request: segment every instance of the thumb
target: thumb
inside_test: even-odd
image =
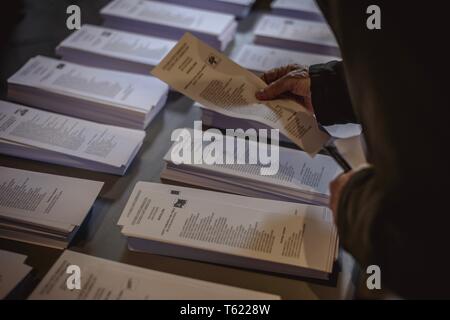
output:
[[[260,100],[270,100],[274,99],[278,97],[284,93],[292,91],[295,86],[298,79],[293,78],[287,75],[273,82],[265,88],[261,90],[256,93],[256,98]]]

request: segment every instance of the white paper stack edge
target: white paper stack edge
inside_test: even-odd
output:
[[[224,51],[233,40],[236,34],[237,24],[233,15],[212,12],[212,11],[196,9],[154,1],[128,0],[114,0],[102,9],[100,13],[104,19],[104,26],[159,37],[177,40],[182,37],[184,33],[190,32],[209,44],[215,48]]]
[[[87,216],[104,183],[29,171],[0,167],[0,237],[28,243],[62,249],[66,247],[73,238]]]
[[[27,256],[4,250],[0,250],[0,300],[5,299],[14,299],[14,290],[18,287],[23,283],[25,279],[32,269],[32,268],[25,263]]]
[[[322,13],[315,0],[274,0],[271,4],[271,12],[275,15],[285,16],[294,18],[311,20],[320,21],[326,21]]]
[[[8,79],[8,98],[18,102],[60,113],[97,122],[137,129],[145,129],[165,104],[169,89],[167,85],[154,77],[84,66],[42,56],[38,56],[29,60],[21,69]]]
[[[329,183],[342,171],[336,162],[331,157],[319,154],[312,158],[306,153],[298,150],[283,147],[279,147],[279,162],[271,164],[279,167],[278,173],[272,175],[261,175],[261,168],[269,166],[260,163],[254,164],[216,164],[208,165],[205,160],[200,164],[195,164],[190,158],[189,163],[183,162],[177,165],[172,161],[173,154],[178,154],[179,150],[191,150],[192,155],[199,150],[204,150],[205,142],[201,140],[202,134],[205,141],[214,141],[217,133],[188,129],[179,129],[174,138],[174,143],[165,156],[166,166],[161,174],[161,179],[192,185],[214,190],[249,196],[269,199],[321,205],[328,205],[329,195]],[[247,150],[258,149],[257,142],[247,140],[246,145]],[[230,151],[223,145],[223,159],[225,159],[225,153]],[[238,142],[245,140],[241,137],[234,140],[236,146]],[[201,138],[191,139],[192,136]],[[224,139],[220,135],[219,140]]]
[[[81,29],[73,33],[56,47],[56,54],[62,57],[64,60],[89,66],[148,75],[150,70],[159,63],[162,59],[172,48],[177,43],[171,40],[120,31],[108,28],[90,25],[83,25]]]
[[[198,300],[277,300],[281,298],[275,295],[199,280],[143,268],[100,258],[72,251],[65,250],[30,296],[30,300]],[[68,290],[66,284],[70,274],[65,272],[70,265],[79,265],[83,279],[87,281],[81,290]]]
[[[254,31],[255,38],[254,41],[257,44],[299,51],[335,56],[340,56],[340,52],[335,38],[327,23],[270,15],[264,15],[259,21]]]
[[[337,56],[333,56],[301,52],[264,46],[250,44],[246,44],[235,54],[230,58],[240,65],[245,68],[258,73],[262,73],[276,67],[279,67],[290,64],[297,64],[309,66],[316,64],[324,63],[335,60],[341,60],[341,58]]]
[[[79,119],[7,102],[0,101],[0,152],[2,154],[89,170],[122,175],[126,172],[142,145],[145,135],[144,131],[106,125]]]
[[[191,0],[187,1],[183,0],[156,0],[167,3],[171,3],[181,5],[202,9],[231,14],[240,18],[246,17],[250,12],[255,0]]]
[[[134,189],[118,222],[123,234],[128,237],[129,248],[133,250],[176,257],[282,274],[322,279],[327,279],[332,272],[338,249],[337,233],[333,222],[331,213],[327,208],[293,203],[251,198],[189,188],[144,182],[139,182]]]

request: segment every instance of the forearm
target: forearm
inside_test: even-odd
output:
[[[321,124],[326,125],[349,123],[358,123],[354,113],[345,78],[342,62],[338,61],[333,61],[326,63],[313,65],[309,67],[309,73],[311,80],[311,86],[312,104],[317,118]]]

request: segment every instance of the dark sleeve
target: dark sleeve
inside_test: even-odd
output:
[[[325,64],[318,64],[310,66],[309,71],[311,82],[312,102],[318,121],[323,125],[328,125],[348,123],[358,123],[353,109],[348,90],[342,62],[338,61],[332,61]]]

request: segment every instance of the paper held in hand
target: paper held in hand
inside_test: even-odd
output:
[[[230,59],[202,42],[191,34],[186,33],[177,44],[151,73],[156,77],[165,82],[180,92],[211,110],[228,116],[261,122],[270,127],[277,129],[310,155],[316,154],[331,137],[321,130],[314,116],[307,111],[302,105],[290,100],[273,100],[262,103],[255,98],[255,93],[267,86],[264,81],[249,71],[241,67]]]

